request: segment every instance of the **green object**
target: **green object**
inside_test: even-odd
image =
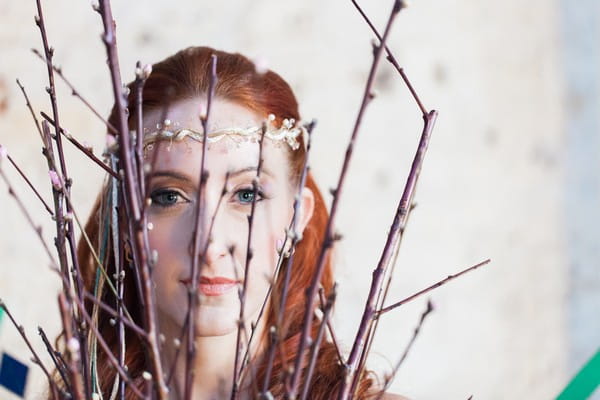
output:
[[[587,399],[595,390],[600,384],[600,348],[595,354],[574,377],[560,394],[557,398],[557,400],[580,400]]]
[[[1,306],[0,309],[0,327],[2,322],[2,321],[4,314],[4,310]]]

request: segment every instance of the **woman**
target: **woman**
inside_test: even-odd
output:
[[[288,84],[273,71],[257,71],[253,63],[241,55],[197,47],[184,50],[154,65],[143,90],[144,158],[149,168],[146,185],[149,247],[155,255],[152,280],[155,286],[156,312],[162,345],[161,357],[164,373],[175,372],[169,382],[169,398],[182,399],[185,389],[185,340],[179,341],[186,322],[190,284],[198,187],[203,146],[202,123],[207,105],[212,55],[217,56],[217,79],[208,120],[208,137],[205,167],[208,173],[200,229],[211,234],[201,258],[201,271],[195,333],[196,356],[194,368],[193,399],[228,398],[232,386],[240,304],[238,290],[245,283],[244,322],[248,330],[257,320],[280,256],[294,251],[293,266],[285,258],[280,271],[291,268],[290,288],[284,310],[283,335],[278,345],[271,374],[267,373],[268,359],[269,327],[276,325],[279,314],[273,300],[281,294],[284,273],[278,274],[263,316],[256,325],[250,353],[250,365],[243,370],[240,398],[253,398],[269,374],[269,391],[274,398],[284,398],[287,366],[293,365],[301,333],[305,304],[305,291],[314,273],[327,218],[324,201],[310,173],[306,177],[305,186],[299,190],[306,154],[306,132],[301,126],[297,102]],[[334,344],[324,340],[309,387],[308,399],[334,399],[345,372]],[[85,229],[111,278],[115,273],[115,257],[119,257],[105,223],[110,215],[110,185],[106,185]],[[115,294],[102,281],[94,255],[82,240],[78,250],[86,288],[116,309]],[[117,373],[95,341],[91,340],[92,377],[95,389],[107,399],[114,389]],[[136,386],[144,389],[144,351],[135,333],[125,329],[125,363]],[[119,350],[119,333],[112,315],[90,302],[88,308],[98,321],[99,331],[116,355]],[[135,322],[141,325],[142,312],[132,273],[127,269],[123,282],[124,304]],[[294,214],[294,198],[300,194],[296,228],[302,238],[292,250],[285,235]],[[356,390],[356,398],[366,398],[377,392],[373,380],[365,373]],[[248,232],[248,219],[255,203],[251,242],[252,255],[248,276],[244,277]],[[331,293],[333,286],[331,262],[328,258],[321,281],[325,298]],[[136,110],[133,106],[128,109],[129,129],[136,130]],[[253,186],[261,153],[262,159],[256,191]],[[135,91],[130,83],[129,105],[135,105]],[[108,121],[116,127],[117,116],[114,108]],[[126,390],[126,398],[136,398],[131,390]],[[312,333],[318,328],[319,320],[316,316]],[[303,373],[300,388],[306,383]],[[177,357],[178,345],[183,356]]]

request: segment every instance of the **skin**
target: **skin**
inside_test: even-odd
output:
[[[278,257],[277,251],[293,216],[293,201],[298,189],[290,179],[289,148],[286,143],[274,143],[267,138],[263,146],[263,160],[252,233],[252,257],[248,277],[244,277],[248,227],[247,216],[251,213],[252,181],[256,176],[259,153],[259,143],[248,141],[237,144],[231,136],[209,145],[205,167],[209,174],[205,192],[205,216],[200,228],[207,232],[212,216],[216,215],[211,237],[201,270],[201,276],[207,278],[221,277],[233,281],[234,285],[199,287],[200,301],[196,317],[196,338],[197,354],[193,395],[195,399],[221,398],[231,389],[240,303],[238,292],[243,280],[247,278],[247,291],[245,303],[245,326],[249,329],[251,321],[255,321],[268,289]],[[152,228],[149,232],[150,248],[158,251],[158,261],[153,272],[159,326],[166,339],[163,364],[168,372],[173,362],[175,349],[172,343],[180,335],[188,307],[188,287],[191,273],[196,203],[203,144],[188,137],[179,141],[163,140],[156,142],[146,152],[146,161],[155,160],[147,190],[153,203],[149,206],[148,220]],[[180,101],[171,105],[166,116],[161,109],[144,115],[144,128],[152,133],[165,117],[180,127],[202,132],[200,112],[206,108],[205,99],[199,97]],[[264,118],[247,108],[219,97],[212,101],[208,131],[231,127],[261,126]],[[314,201],[312,192],[305,187],[301,194],[300,214],[297,229],[302,232],[312,216]],[[177,399],[183,397],[184,387],[185,357],[178,357],[170,398]],[[229,171],[227,190],[216,213],[226,175]],[[259,336],[264,327],[259,323]],[[233,257],[228,251],[233,246]]]

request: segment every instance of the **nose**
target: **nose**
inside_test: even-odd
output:
[[[226,258],[229,253],[227,242],[218,211],[215,207],[207,207],[203,217],[198,227],[200,231],[199,244],[197,251],[197,256],[199,259],[199,263],[214,267],[223,260],[220,259]],[[189,248],[190,254],[194,257],[194,247],[195,235],[192,235]]]

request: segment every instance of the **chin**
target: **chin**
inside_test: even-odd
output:
[[[237,321],[239,317],[239,306],[235,307],[218,307],[205,305],[201,305],[198,310],[196,318],[196,326],[195,333],[197,337],[218,336],[222,336],[234,333],[237,333]]]

